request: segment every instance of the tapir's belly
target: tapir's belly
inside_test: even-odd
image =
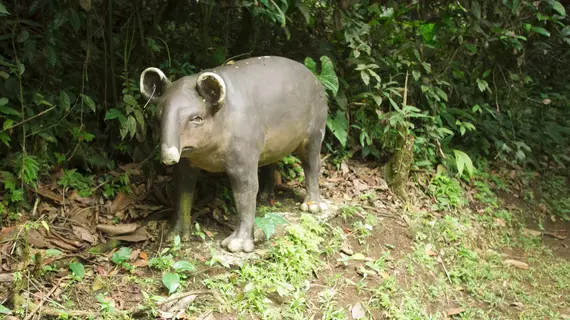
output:
[[[259,146],[257,154],[244,154],[243,157],[258,157],[258,167],[277,162],[305,145],[308,140],[307,130],[309,124],[301,122],[290,124],[275,125],[265,129],[263,136],[258,139],[254,139],[248,143]],[[182,157],[188,158],[192,164],[206,171],[213,172],[223,172],[232,161],[238,161],[231,154],[243,152],[250,152],[250,148],[241,151],[238,145],[229,145],[204,153],[194,154],[190,152],[182,154]]]

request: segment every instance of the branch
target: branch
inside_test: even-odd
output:
[[[0,133],[4,132],[11,129],[19,126],[42,115],[54,109],[57,106],[53,106],[43,111],[36,115],[22,121],[7,128],[0,131]]]

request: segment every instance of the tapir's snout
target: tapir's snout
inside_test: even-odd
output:
[[[164,143],[162,143],[161,148],[161,160],[163,164],[168,165],[172,165],[178,163],[180,159],[180,153],[177,147],[173,146],[170,146]]]

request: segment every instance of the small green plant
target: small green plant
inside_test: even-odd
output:
[[[65,170],[63,176],[58,180],[58,184],[65,188],[65,189],[72,188],[78,191],[80,196],[85,197],[90,196],[92,193],[91,187],[93,184],[93,177],[91,176],[85,177],[75,169],[71,169],[69,170]]]
[[[282,216],[276,213],[268,212],[262,217],[255,217],[255,225],[263,231],[267,239],[271,238],[271,237],[275,232],[278,225],[285,225],[289,222]]]
[[[85,275],[85,271],[84,266],[82,263],[75,261],[73,261],[69,264],[69,268],[72,272],[73,279],[77,281],[81,281],[84,277]]]
[[[187,277],[187,273],[190,273],[196,270],[195,265],[188,261],[182,260],[175,261],[174,256],[180,249],[180,237],[176,236],[174,239],[172,248],[164,248],[160,253],[158,257],[155,257],[149,260],[148,264],[149,268],[153,268],[159,270],[164,271],[162,278],[163,285],[169,290],[169,294],[171,294],[179,288],[181,280],[183,280]]]

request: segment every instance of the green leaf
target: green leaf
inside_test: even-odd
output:
[[[421,72],[417,70],[413,70],[412,73],[414,80],[418,81],[419,80],[421,76]]]
[[[545,29],[541,27],[532,26],[531,29],[533,31],[539,34],[543,35],[547,37],[550,37],[550,32]]]
[[[109,109],[106,113],[104,121],[105,120],[110,120],[115,119],[121,117],[125,117],[120,110],[119,110],[115,108],[111,108],[113,109]]]
[[[339,82],[335,72],[333,64],[331,60],[326,56],[321,56],[320,61],[321,59],[321,73],[318,77],[321,82],[325,88],[333,92],[333,96],[336,96],[339,86]]]
[[[0,114],[8,115],[12,115],[20,117],[20,113],[16,110],[10,107],[0,105]]]
[[[473,174],[474,168],[471,159],[467,154],[460,150],[455,149],[453,150],[454,152],[456,161],[456,165],[458,170],[458,176],[461,177],[465,168],[466,168],[470,178],[474,175]]]
[[[46,53],[48,62],[51,66],[55,66],[55,65],[57,61],[57,56],[55,51],[53,47],[51,46],[47,46],[46,49]]]
[[[131,252],[132,250],[128,247],[121,247],[119,250],[114,253],[111,260],[116,264],[120,264],[130,259]]]
[[[7,10],[3,3],[0,0],[0,14],[7,15],[11,14],[7,11]]]
[[[129,105],[134,106],[136,106],[138,104],[136,100],[132,95],[126,94],[125,94],[123,98],[123,101]]]
[[[331,60],[326,56],[321,56],[321,72],[320,76],[317,72],[317,66],[315,61],[311,57],[307,57],[304,62],[305,66],[314,73],[325,88],[333,92],[335,97],[339,88],[339,84],[338,79],[334,70],[334,67]]]
[[[169,290],[169,295],[176,291],[180,284],[180,277],[177,273],[173,273],[167,272],[163,275],[162,280],[162,282],[165,287]]]
[[[12,121],[14,120],[8,119],[4,121],[3,126],[3,130],[7,130],[8,128],[12,127],[12,125],[16,122]]]
[[[276,213],[267,213],[263,218],[257,217],[255,219],[255,224],[263,231],[266,236],[266,239],[268,239],[275,233],[277,225],[283,225],[288,224],[288,221],[282,216]]]
[[[17,42],[22,43],[29,39],[29,32],[27,30],[23,30],[22,33],[19,34],[16,40]]]
[[[91,110],[93,112],[97,111],[96,110],[96,106],[94,101],[88,96],[84,94],[81,94],[82,100]]]
[[[370,76],[367,72],[366,70],[362,70],[361,72],[360,70],[360,74],[362,79],[364,83],[364,84],[368,86],[370,81]]]
[[[84,265],[79,262],[71,262],[69,266],[69,267],[72,272],[76,277],[83,278],[85,274]]]
[[[301,0],[297,0],[295,4],[295,5],[303,15],[305,19],[307,24],[310,24],[310,20],[311,18],[310,14],[309,9]]]
[[[340,110],[338,110],[335,117],[329,117],[327,120],[327,126],[339,141],[343,147],[346,147],[348,132],[348,122],[346,116],[344,112]]]
[[[549,1],[553,9],[553,10],[557,11],[560,15],[564,17],[566,16],[566,12],[565,8],[559,1],[555,1],[551,0],[552,1]]]
[[[316,64],[316,62],[310,57],[306,57],[304,63],[306,67],[316,75],[317,75]]]
[[[0,314],[11,315],[12,313],[12,311],[6,307],[4,305],[0,304]],[[1,10],[2,5],[0,2],[0,8]]]
[[[48,257],[54,257],[59,256],[63,254],[63,252],[57,249],[47,249],[45,252],[45,256]]]
[[[136,133],[136,128],[137,126],[135,118],[131,115],[129,115],[127,119],[126,125],[129,133],[130,133],[132,139]]]
[[[195,270],[196,268],[193,264],[187,261],[183,260],[181,261],[177,261],[173,266],[174,269],[179,272],[182,271],[187,271],[191,272]]]
[[[63,110],[68,111],[70,108],[70,99],[68,95],[65,91],[61,91],[60,94],[60,104],[63,109]]]
[[[1,77],[5,80],[7,80],[9,78],[9,74],[4,71],[0,71],[0,77]]]

